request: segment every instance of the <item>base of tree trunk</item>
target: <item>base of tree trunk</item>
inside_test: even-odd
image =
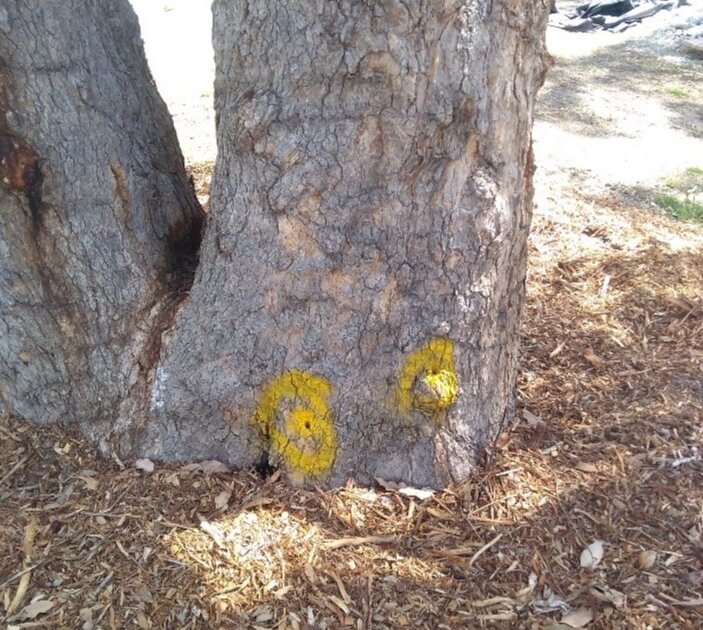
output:
[[[10,412],[37,421],[74,422],[107,453],[175,460],[215,458],[241,469],[263,461],[283,468],[292,481],[334,485],[377,477],[434,488],[467,478],[487,445],[512,418],[532,193],[531,130],[535,96],[547,70],[544,34],[550,4],[547,0],[331,2],[215,0],[214,7],[218,157],[211,190],[211,210],[189,292],[188,264],[196,261],[202,216],[185,177],[172,126],[148,76],[133,14],[124,1],[85,3],[85,14],[10,1],[11,43],[0,47],[0,69],[10,88],[4,129],[20,139],[14,151],[23,170],[1,194],[0,246],[13,250],[12,262],[0,272],[0,306],[7,329],[0,343],[0,400]],[[82,31],[84,20],[100,25],[91,35]]]

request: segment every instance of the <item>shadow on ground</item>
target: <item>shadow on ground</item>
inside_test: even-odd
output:
[[[600,628],[701,626],[703,465],[701,461],[703,333],[703,256],[696,250],[673,248],[652,238],[644,248],[628,249],[626,240],[593,217],[579,235],[587,240],[580,252],[533,253],[533,278],[526,317],[520,385],[521,406],[517,422],[492,450],[488,463],[470,482],[424,500],[381,489],[347,488],[332,492],[288,488],[275,478],[264,481],[252,474],[199,473],[172,466],[147,474],[99,460],[83,440],[54,428],[31,426],[4,418],[0,423],[0,600],[5,611],[21,589],[18,611],[38,597],[52,604],[39,623],[68,628],[385,628],[530,627],[559,619],[558,607],[588,610]],[[605,559],[594,569],[580,567],[582,549],[596,540],[604,541]],[[27,533],[36,520],[36,534],[27,547]]]

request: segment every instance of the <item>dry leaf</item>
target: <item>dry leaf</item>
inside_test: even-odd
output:
[[[602,561],[604,554],[604,549],[602,541],[594,541],[583,550],[580,557],[580,566],[587,569],[594,569]]]
[[[305,575],[310,583],[314,585],[317,581],[317,577],[313,568],[308,562],[304,567],[304,571]]]
[[[142,611],[137,612],[137,620],[139,627],[143,630],[149,630],[152,626],[148,619]]]
[[[38,616],[47,612],[53,608],[55,604],[53,601],[40,599],[31,603],[22,609],[13,619],[18,621],[34,619]]]
[[[180,487],[180,480],[178,476],[178,473],[171,473],[165,477],[165,481],[170,484],[176,487]]]
[[[202,472],[206,474],[219,473],[225,473],[229,472],[229,468],[224,464],[216,460],[206,460],[201,462],[196,462],[182,466],[181,470],[192,472]]]
[[[153,603],[154,599],[152,593],[145,585],[141,584],[135,588],[135,595],[141,602],[148,603]]]
[[[638,564],[640,568],[646,570],[651,569],[654,565],[657,559],[657,552],[652,550],[645,550],[640,553],[638,560]]]
[[[593,614],[591,610],[587,608],[578,608],[566,614],[562,617],[561,623],[573,628],[581,628],[585,626],[593,620]]]
[[[598,472],[597,466],[595,464],[587,462],[578,462],[575,466],[576,469],[582,472],[590,473],[594,473]]]
[[[386,480],[379,477],[375,477],[376,482],[384,489],[390,491],[395,491],[406,496],[423,500],[429,498],[435,494],[435,491],[428,489],[421,489],[407,486],[404,484]]]
[[[214,501],[215,505],[218,510],[225,510],[231,497],[232,493],[231,491],[222,491],[215,497]]]
[[[591,595],[593,595],[596,600],[609,603],[618,609],[623,609],[626,604],[626,597],[622,592],[602,584],[594,584],[591,588]]]
[[[221,548],[225,548],[225,540],[223,532],[215,525],[203,519],[200,523],[200,528],[210,536],[216,544],[218,546]]]
[[[98,486],[98,481],[92,477],[84,476],[77,477],[84,482],[87,489],[93,491],[97,490]]]
[[[294,588],[290,585],[288,585],[281,588],[274,592],[274,596],[277,600],[281,600],[285,598],[286,594],[292,590]]]
[[[93,619],[92,610],[91,608],[82,608],[79,612],[79,620],[83,622],[80,630],[93,630],[95,626]]]
[[[523,409],[523,416],[529,428],[534,428],[542,424],[542,419],[527,409]]]
[[[271,607],[260,607],[256,612],[255,621],[258,623],[265,623],[270,621],[274,619],[274,617],[270,608]]]
[[[584,353],[584,357],[595,369],[602,369],[606,367],[607,363],[602,359],[595,354],[592,348],[588,347]]]
[[[400,489],[400,485],[398,483],[386,480],[380,477],[375,477],[376,482],[380,485],[383,489],[388,490],[396,491]]]
[[[152,473],[155,467],[153,462],[149,459],[144,458],[142,459],[137,459],[134,464],[134,467],[147,473]]]
[[[532,601],[531,605],[535,612],[541,614],[546,614],[558,611],[566,612],[569,608],[569,604],[557,596],[553,593],[550,592],[541,599]]]
[[[435,491],[430,489],[424,489],[409,487],[401,487],[398,492],[406,496],[416,498],[422,501],[431,497],[435,495]]]
[[[44,510],[51,510],[56,509],[62,506],[67,502],[70,497],[72,493],[74,488],[74,484],[72,483],[65,486],[61,492],[57,495],[55,501],[49,503],[44,506]]]

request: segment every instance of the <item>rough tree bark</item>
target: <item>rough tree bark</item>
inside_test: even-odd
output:
[[[219,156],[212,191],[212,213],[191,298],[177,319],[158,365],[153,402],[160,421],[148,427],[148,453],[158,457],[213,454],[213,434],[223,438],[217,455],[244,466],[260,448],[259,427],[268,436],[263,445],[297,474],[325,476],[339,484],[348,475],[402,479],[426,486],[466,477],[482,448],[512,416],[519,320],[524,292],[526,238],[530,220],[532,166],[530,140],[534,98],[545,72],[543,33],[549,8],[546,1],[295,1],[255,3],[238,0],[216,0],[214,8]]]
[[[467,477],[484,447],[513,416],[519,317],[522,306],[532,194],[531,130],[534,99],[547,67],[543,39],[549,5],[547,0],[272,1],[216,0],[213,7],[219,154],[210,197],[212,207],[193,287],[182,305],[166,299],[169,226],[197,226],[197,211],[184,184],[181,161],[147,80],[138,48],[114,57],[117,40],[85,42],[85,54],[48,45],[49,57],[60,72],[46,75],[33,55],[17,59],[22,37],[0,55],[10,67],[11,86],[19,85],[28,122],[9,121],[9,128],[40,156],[38,181],[29,177],[28,191],[8,190],[3,199],[2,242],[14,247],[16,286],[0,271],[3,317],[14,316],[0,349],[4,404],[14,413],[34,419],[71,415],[107,451],[165,459],[218,458],[241,468],[266,458],[296,478],[338,484],[351,475],[365,481],[375,476],[435,487]],[[99,99],[127,87],[135,109],[123,116],[121,100],[93,107],[74,85],[81,82],[66,70],[89,62],[94,45],[102,55],[104,75],[83,77]],[[143,218],[156,183],[147,177],[158,167],[171,173],[167,194],[159,187],[160,230],[150,231]],[[64,110],[91,117],[95,142],[82,133],[79,141]],[[78,176],[92,201],[69,195]],[[118,84],[126,59],[133,59],[128,87]],[[122,22],[99,29],[108,40],[112,30],[134,33]],[[121,177],[110,166],[112,142],[117,148]],[[23,369],[25,386],[6,385],[9,378]],[[129,287],[132,303],[126,310],[115,307]],[[70,25],[54,23],[43,16],[46,30],[58,32]],[[119,5],[105,0],[94,10],[99,14]],[[90,349],[100,358],[97,367],[86,367]],[[53,300],[67,312],[60,317],[47,304]],[[57,299],[55,274],[66,285]],[[58,98],[52,83],[66,76]],[[32,287],[31,301],[19,295],[24,286]],[[145,207],[120,210],[138,198]],[[37,20],[19,16],[21,23],[33,28]],[[102,212],[93,227],[88,210]],[[28,361],[19,356],[28,343]]]
[[[159,329],[166,325],[182,265],[197,249],[202,212],[188,182],[170,117],[154,86],[145,61],[136,18],[128,3],[108,0],[52,2],[4,1],[0,7],[0,281],[0,407],[34,422],[78,422],[84,432],[109,451],[113,435],[124,432],[130,423],[121,421],[149,395],[147,373],[158,355]]]

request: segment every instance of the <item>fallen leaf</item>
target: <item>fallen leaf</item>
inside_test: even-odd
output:
[[[288,585],[281,588],[274,592],[274,597],[279,600],[280,600],[284,599],[287,593],[291,591],[293,587],[290,585]]]
[[[137,612],[137,620],[139,627],[143,630],[149,630],[152,626],[150,622],[142,611]]]
[[[651,569],[654,565],[657,559],[657,552],[652,550],[646,550],[639,553],[638,564],[640,568],[646,570]]]
[[[564,612],[569,610],[569,604],[551,592],[549,594],[544,596],[543,599],[534,600],[531,604],[536,613],[545,614],[551,613],[556,611],[560,611]]]
[[[602,584],[594,584],[591,588],[591,595],[593,595],[596,600],[612,604],[617,609],[623,609],[626,604],[626,597],[622,592]]]
[[[583,356],[594,368],[599,369],[603,369],[607,364],[606,362],[595,354],[592,348],[588,347]]]
[[[154,463],[149,459],[144,458],[142,459],[137,459],[134,464],[134,467],[147,473],[152,473],[155,468]]]
[[[317,582],[317,577],[313,568],[308,562],[304,567],[304,571],[305,575],[309,582],[313,585]]]
[[[583,550],[580,556],[580,566],[587,569],[594,569],[602,561],[604,554],[604,549],[602,541],[594,541]]]
[[[397,491],[401,494],[421,500],[424,500],[434,496],[435,492],[434,490],[409,487],[402,487]]]
[[[214,501],[215,505],[218,510],[225,510],[231,497],[232,493],[231,491],[222,491],[215,497]]]
[[[87,608],[81,608],[79,612],[79,618],[80,620],[85,622],[86,621],[92,620],[92,610],[93,609],[85,607]]]
[[[582,472],[590,473],[594,473],[598,472],[598,468],[595,464],[587,462],[578,462],[575,466],[576,469]]]
[[[405,484],[386,480],[376,476],[375,479],[382,488],[389,491],[395,491],[406,496],[423,500],[429,498],[435,494],[435,491],[430,489],[423,489],[406,486]]]
[[[44,510],[51,510],[56,509],[63,506],[67,502],[71,495],[74,489],[74,484],[72,483],[65,486],[61,492],[57,495],[55,500],[49,503],[44,506]]]
[[[143,584],[139,584],[135,589],[135,594],[138,599],[142,602],[147,603],[153,603],[154,599],[152,594],[150,590]]]
[[[572,628],[581,628],[585,626],[593,620],[593,614],[591,610],[587,608],[581,608],[570,611],[562,617],[561,622]]]
[[[84,482],[87,489],[93,491],[97,490],[98,486],[98,481],[92,477],[84,476],[77,477]]]
[[[255,619],[256,623],[265,623],[271,621],[274,617],[270,608],[268,607],[262,607],[257,609]]]
[[[180,480],[178,476],[178,473],[171,473],[165,477],[165,481],[170,484],[176,487],[180,487]]]
[[[210,536],[218,547],[225,548],[225,541],[224,536],[221,530],[215,525],[203,519],[200,523],[200,528]]]
[[[206,461],[196,462],[182,466],[181,469],[185,471],[194,472],[202,472],[206,474],[219,473],[225,473],[229,472],[229,468],[223,463],[216,460],[204,460]]]
[[[375,477],[376,482],[380,485],[383,489],[396,491],[400,489],[400,485],[395,482],[386,480],[380,477]]]
[[[523,409],[523,416],[529,428],[534,428],[542,424],[542,419],[527,409]]]
[[[40,599],[31,603],[22,609],[18,614],[13,617],[13,620],[23,621],[24,620],[34,619],[38,616],[47,612],[53,608],[55,604],[53,601]]]

